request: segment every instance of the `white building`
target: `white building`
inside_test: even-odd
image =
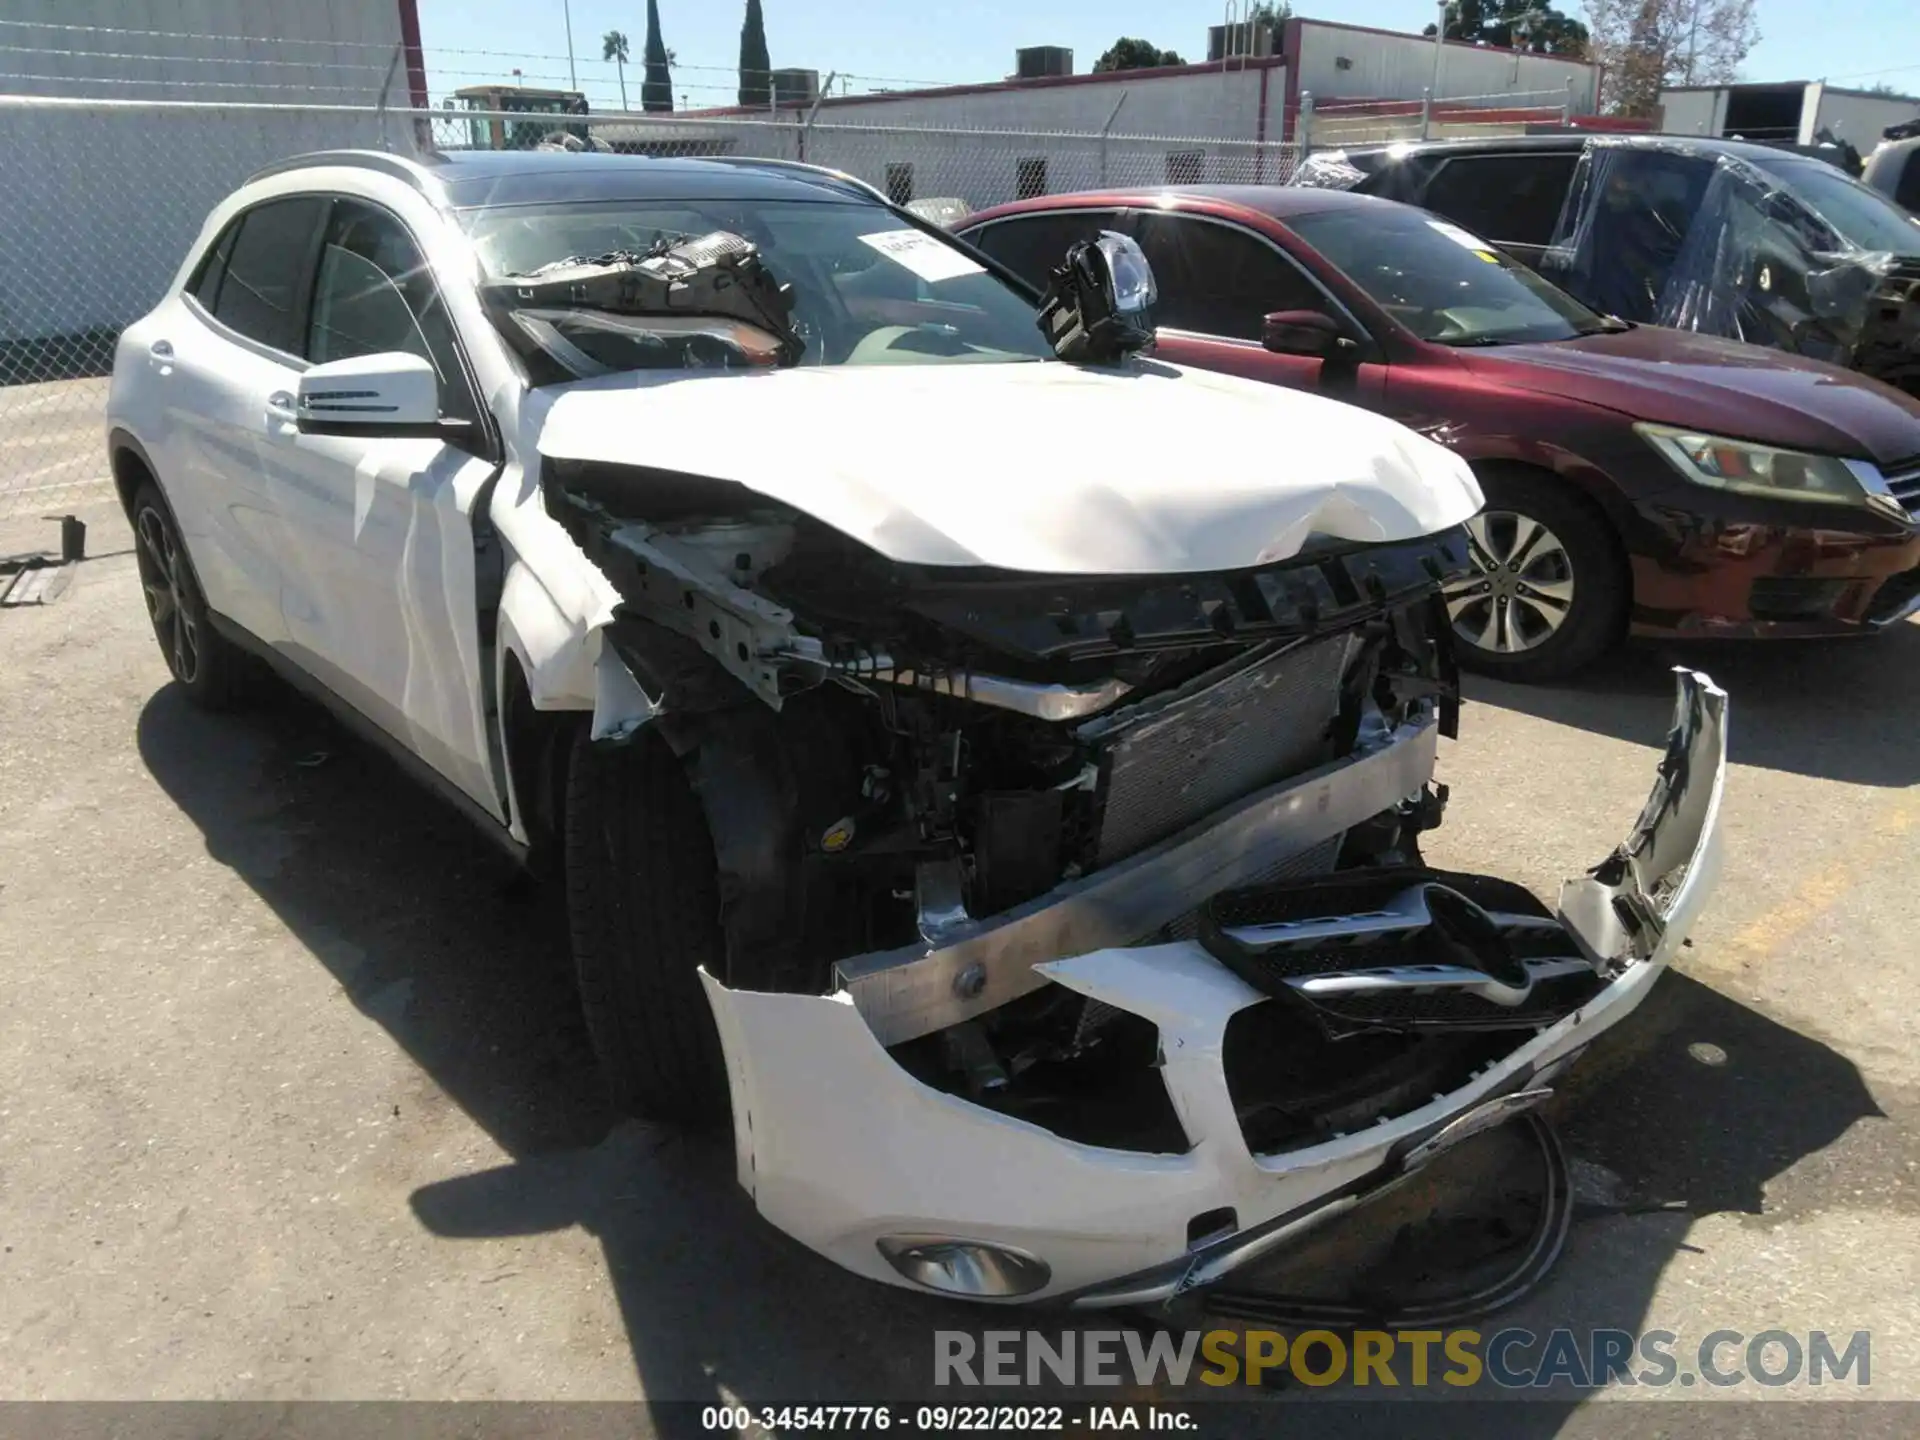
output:
[[[415,0],[95,0],[7,0],[0,21],[8,74],[0,86],[0,347],[23,340],[70,350],[59,362],[71,371],[99,363],[97,335],[128,323],[156,301],[213,204],[257,168],[293,153],[349,145],[375,145],[401,121],[379,122],[369,112],[383,102],[401,112],[427,101]],[[6,348],[0,348],[0,384],[9,379]],[[34,378],[16,364],[15,378]]]
[[[1662,91],[1663,130],[1672,133],[1812,145],[1821,134],[1852,144],[1863,156],[1871,152],[1888,126],[1920,118],[1920,97],[1839,88],[1817,81],[1670,88]]]
[[[1293,146],[1435,133],[1469,124],[1478,130],[1556,125],[1596,110],[1600,67],[1590,63],[1298,18],[1241,46],[1251,51],[1200,64],[1107,73],[1055,73],[980,84],[801,100],[757,110],[723,108],[595,127],[616,148],[661,153],[767,153],[840,167],[902,199],[954,195],[977,207],[1024,195],[1111,185],[1204,182],[1262,183],[1285,179]]]

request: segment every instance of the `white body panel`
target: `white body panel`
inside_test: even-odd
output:
[[[237,339],[180,292],[195,258],[241,209],[274,197],[315,191],[364,198],[401,218],[437,275],[483,397],[517,389],[519,382],[483,318],[469,282],[472,261],[462,238],[405,182],[356,167],[315,168],[258,181],[214,209],[177,271],[168,297],[122,335],[109,403],[108,426],[132,434],[152,460],[212,609],[308,673],[429,765],[504,825],[509,819],[488,730],[474,546],[474,510],[497,471],[505,482],[519,476],[510,433],[502,463],[435,439],[302,434],[290,420],[291,400],[306,363]],[[586,563],[569,541],[570,556],[549,564]],[[172,350],[168,360],[151,353],[157,344]]]
[[[495,465],[434,439],[302,435],[282,420],[272,442],[285,450],[286,481],[273,487],[281,608],[288,653],[494,814],[505,818],[491,766],[477,684],[480,667],[472,511]]]
[[[740,1183],[771,1223],[844,1267],[873,1280],[906,1286],[876,1246],[887,1235],[934,1235],[997,1243],[1041,1257],[1053,1272],[1048,1286],[1025,1300],[1057,1298],[1159,1266],[1186,1253],[1191,1218],[1227,1206],[1246,1230],[1312,1204],[1374,1173],[1395,1146],[1491,1096],[1626,1018],[1667,963],[1640,963],[1592,1002],[1460,1088],[1390,1121],[1316,1146],[1272,1156],[1253,1156],[1236,1124],[1220,1058],[1226,1024],[1235,1011],[1262,1000],[1192,942],[1148,949],[1096,952],[1044,967],[1056,980],[1138,1014],[1162,1001],[1165,1083],[1194,1144],[1184,1155],[1151,1155],[1078,1144],[927,1087],[908,1075],[880,1046],[845,996],[813,997],[730,991],[703,973],[728,1057]],[[1174,1007],[1164,1005],[1167,972],[1188,982]]]
[[[1234,1208],[1238,1234],[1395,1177],[1396,1155],[1486,1101],[1530,1085],[1636,1008],[1682,943],[1718,877],[1725,763],[1724,696],[1701,677],[1683,679],[1679,720],[1646,811],[1624,851],[1676,863],[1677,883],[1653,902],[1666,927],[1652,952],[1627,962],[1599,994],[1448,1094],[1352,1134],[1272,1155],[1253,1155],[1238,1124],[1222,1061],[1226,1024],[1236,1012],[1266,999],[1192,942],[1091,952],[1037,967],[1048,979],[1153,1022],[1160,1034],[1165,1086],[1191,1146],[1182,1154],[1150,1154],[1084,1145],[929,1087],[909,1075],[880,1045],[846,993],[817,997],[733,991],[702,972],[729,1065],[739,1181],[772,1223],[854,1272],[891,1284],[909,1284],[883,1257],[877,1241],[904,1235],[989,1242],[1037,1256],[1052,1272],[1045,1287],[1022,1299],[1061,1299],[1174,1264],[1190,1254],[1189,1220],[1222,1207]],[[1563,919],[1601,955],[1609,951],[1577,903],[1563,897]],[[1092,1303],[1116,1303],[1137,1293],[1123,1284]],[[1690,704],[1697,727],[1683,736]]]
[[[239,344],[207,324],[192,302],[175,293],[120,337],[108,422],[123,425],[143,441],[157,467],[211,607],[271,645],[286,638],[279,605],[279,564],[272,538],[274,524],[270,497],[286,474],[274,474],[285,453],[269,444],[268,396],[291,388],[296,370],[255,348]]]
[[[1111,371],[1049,363],[807,368],[726,375],[621,375],[558,388],[538,436],[539,450],[552,458],[617,462],[731,480],[805,512],[896,561],[1081,574],[1189,573],[1249,567],[1290,558],[1314,532],[1361,543],[1412,539],[1463,523],[1484,504],[1478,484],[1462,458],[1391,420],[1313,394],[1143,360]]]

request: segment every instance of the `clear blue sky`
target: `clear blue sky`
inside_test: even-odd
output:
[[[763,0],[772,63],[898,81],[961,82],[1001,78],[1011,70],[1015,47],[1030,44],[1063,44],[1074,48],[1077,69],[1084,70],[1119,35],[1136,35],[1193,60],[1204,59],[1206,26],[1222,19],[1221,0],[975,0],[947,6],[920,0]],[[1832,5],[1805,0],[1758,0],[1762,42],[1748,58],[1743,79],[1820,79],[1863,85],[1882,80],[1910,93],[1920,93],[1920,27],[1914,23],[1915,0],[1850,0]],[[562,0],[418,0],[434,94],[490,79],[506,79],[517,62],[528,84],[564,82],[567,69]],[[676,87],[695,105],[730,103],[744,0],[660,0],[664,41],[677,53]],[[638,104],[635,75],[645,31],[645,0],[570,0],[573,39],[582,89],[601,101],[615,95],[613,66],[599,62],[602,34],[617,27],[630,39],[629,90]],[[1417,31],[1436,9],[1424,0],[1332,0],[1295,6],[1306,17]],[[520,61],[474,53],[486,51],[551,58]]]

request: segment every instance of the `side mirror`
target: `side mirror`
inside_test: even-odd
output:
[[[1157,299],[1157,285],[1145,253],[1134,239],[1112,231],[1102,231],[1095,246],[1104,264],[1113,294],[1112,309],[1117,314],[1144,323]]]
[[[1036,321],[1061,359],[1074,363],[1110,364],[1150,346],[1156,337],[1152,311],[1158,288],[1145,255],[1135,240],[1115,232],[1103,230],[1095,240],[1078,242],[1069,248],[1062,266],[1051,273]]]
[[[1264,349],[1277,354],[1327,357],[1351,346],[1337,322],[1321,312],[1305,310],[1290,310],[1267,314],[1262,320],[1261,339]]]
[[[299,376],[295,398],[295,421],[301,433],[374,437],[437,436],[443,432],[439,412],[439,379],[430,361],[408,352],[382,352],[315,365]]]

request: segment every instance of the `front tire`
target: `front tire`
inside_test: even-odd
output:
[[[136,490],[132,510],[137,565],[155,638],[172,675],[194,705],[214,711],[231,708],[242,697],[246,656],[211,627],[204,598],[172,514],[155,482],[146,479]]]
[[[1473,575],[1446,587],[1445,596],[1460,664],[1484,673],[1517,681],[1542,681],[1571,675],[1609,651],[1624,632],[1629,592],[1626,568],[1610,526],[1598,511],[1549,477],[1496,474],[1481,477],[1487,507],[1467,525]]]
[[[681,762],[661,737],[647,729],[623,745],[594,744],[581,726],[570,756],[564,826],[567,899],[578,986],[589,1034],[612,1100],[619,1111],[699,1128],[718,1127],[729,1117],[725,1063],[715,1023],[697,971],[724,974],[725,941],[721,925],[717,865],[705,815]]]

